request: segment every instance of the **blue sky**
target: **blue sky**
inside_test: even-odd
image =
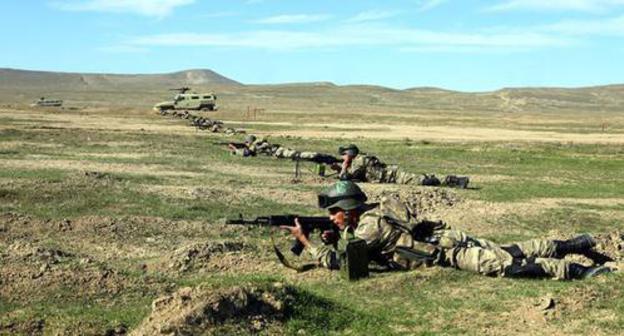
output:
[[[465,91],[482,91],[521,86],[562,86],[569,87],[624,83],[624,0],[396,0],[392,1],[352,0],[230,0],[224,1],[186,0],[46,0],[6,1],[0,3],[3,18],[0,22],[0,67],[72,72],[159,73],[206,67],[242,83],[269,83],[329,81],[339,84],[372,84],[398,88],[432,86]]]

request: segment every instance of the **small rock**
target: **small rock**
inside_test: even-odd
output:
[[[263,318],[262,315],[260,315],[252,317],[251,322],[251,329],[252,329],[257,332],[257,331],[261,331],[266,326],[266,322]]]
[[[159,298],[158,298],[152,302],[152,309],[153,311],[157,311],[161,309],[163,307],[169,304],[173,299],[173,297],[171,296],[167,296]]]
[[[552,296],[548,295],[538,299],[535,303],[536,308],[543,311],[550,310],[555,308],[555,301]]]
[[[137,266],[137,267],[140,271],[145,272],[146,272],[148,268],[147,264],[143,263],[142,263]]]
[[[67,231],[71,231],[73,229],[72,222],[68,219],[63,219],[62,221],[58,223],[58,229],[63,232]]]
[[[79,261],[80,264],[83,265],[92,263],[93,261],[92,259],[88,257],[83,257],[85,258],[81,258]]]
[[[105,336],[119,336],[126,335],[127,333],[127,328],[125,325],[121,324],[117,326],[116,327],[107,329],[105,333]]]
[[[42,264],[39,270],[39,271],[43,273],[44,272],[50,269],[50,268],[49,264],[45,263],[43,264]]]

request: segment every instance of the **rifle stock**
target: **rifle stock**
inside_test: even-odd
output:
[[[242,148],[246,147],[246,145],[245,143],[237,142],[213,142],[213,144],[218,145],[222,145],[226,146],[231,145],[235,146],[237,148]]]

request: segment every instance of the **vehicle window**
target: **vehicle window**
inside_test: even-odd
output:
[[[202,98],[206,99],[210,99],[213,97],[211,96],[205,96]]]
[[[190,98],[194,100],[199,99],[199,96],[193,96]]]

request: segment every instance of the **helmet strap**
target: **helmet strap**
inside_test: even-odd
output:
[[[359,220],[359,213],[355,210],[346,210],[345,213],[344,222],[346,227],[349,227],[354,229],[357,227]]]

